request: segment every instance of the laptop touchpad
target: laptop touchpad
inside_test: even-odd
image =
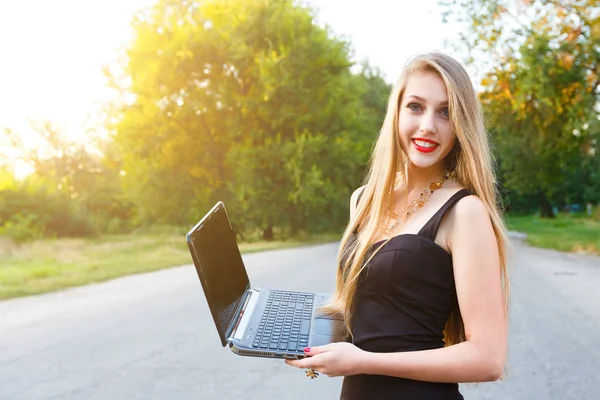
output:
[[[333,325],[334,327],[333,320],[332,320],[328,318],[317,318],[314,320],[314,324],[313,331],[315,334],[331,336],[333,333]]]

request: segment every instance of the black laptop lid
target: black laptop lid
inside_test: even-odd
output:
[[[225,346],[229,329],[243,295],[249,287],[249,281],[226,210],[223,202],[218,202],[187,235],[187,242],[210,309],[223,345]]]

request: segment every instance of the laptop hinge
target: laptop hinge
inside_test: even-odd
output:
[[[246,331],[254,310],[257,306],[260,293],[259,291],[252,289],[248,291],[249,295],[246,299],[245,305],[239,314],[237,319],[237,323],[234,327],[228,339],[229,342],[233,339],[238,340],[242,340]]]
[[[243,316],[243,314],[252,295],[256,290],[250,289],[248,284],[247,288],[241,298],[236,309],[235,315],[225,333],[225,338],[228,342]]]

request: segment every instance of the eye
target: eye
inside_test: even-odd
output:
[[[419,111],[421,110],[421,106],[417,103],[411,103],[407,105],[407,108],[411,109],[413,111]]]
[[[449,109],[446,107],[442,109],[441,108],[440,113],[441,115],[446,118],[449,118]]]

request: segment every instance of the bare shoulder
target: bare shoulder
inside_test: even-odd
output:
[[[359,194],[362,192],[365,186],[363,185],[355,190],[352,194],[350,198],[350,203],[349,207],[350,211],[350,221],[354,221],[356,213],[356,208]]]
[[[477,243],[481,244],[482,241],[495,241],[494,237],[492,224],[489,213],[484,202],[477,195],[469,195],[460,199],[449,212],[448,219],[448,228],[449,234],[447,238],[447,244],[450,249],[455,248],[459,245],[462,247],[464,243],[468,243],[473,244]]]
[[[480,222],[482,218],[489,218],[489,214],[483,201],[477,195],[468,195],[457,201],[453,208],[453,214],[464,223]]]

